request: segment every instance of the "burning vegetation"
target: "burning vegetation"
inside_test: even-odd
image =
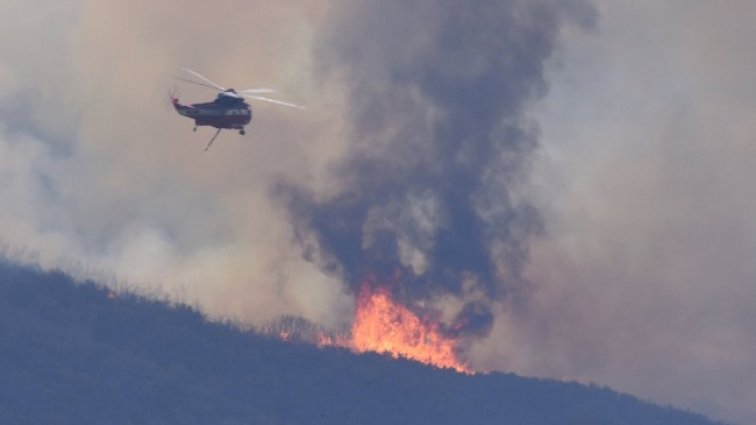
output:
[[[445,334],[439,324],[429,319],[420,317],[408,308],[393,299],[388,289],[380,287],[374,288],[365,283],[357,296],[353,323],[349,335],[334,335],[302,318],[282,317],[270,323],[263,328],[263,332],[286,341],[315,343],[320,346],[334,346],[346,348],[359,353],[374,352],[389,355],[394,358],[403,358],[440,368],[450,368],[463,373],[473,373],[468,365],[457,356],[457,340]]]
[[[391,297],[389,291],[384,288],[372,289],[365,285],[359,294],[351,333],[350,348],[358,352],[374,352],[390,354],[394,358],[402,357],[441,368],[451,368],[460,372],[471,373],[469,367],[459,359],[456,353],[456,341],[444,335],[437,323],[421,319],[406,307],[394,301]]]

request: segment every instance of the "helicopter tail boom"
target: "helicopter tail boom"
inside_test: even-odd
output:
[[[178,113],[183,116],[188,116],[191,114],[187,111],[194,109],[190,106],[186,105],[182,105],[179,101],[179,99],[173,96],[171,96],[171,100],[172,104]]]

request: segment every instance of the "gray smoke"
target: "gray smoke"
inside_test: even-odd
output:
[[[396,1],[350,3],[332,17],[331,30],[321,41],[319,54],[324,79],[338,80],[345,88],[349,150],[332,172],[336,188],[328,196],[301,185],[282,183],[276,186],[274,194],[286,204],[305,257],[328,272],[337,275],[355,291],[363,284],[390,285],[396,297],[418,309],[450,297],[458,300],[449,330],[459,334],[487,334],[493,321],[491,303],[523,284],[522,270],[527,260],[529,238],[540,229],[539,214],[530,204],[518,199],[517,191],[537,146],[537,132],[525,115],[528,106],[547,92],[542,65],[552,52],[564,22],[592,23],[593,10],[579,2],[477,0],[466,2],[427,0],[411,3]]]

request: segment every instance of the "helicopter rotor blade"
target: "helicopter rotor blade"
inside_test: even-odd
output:
[[[274,89],[266,88],[256,88],[258,89],[253,89],[239,90],[238,93],[254,94],[265,93],[274,93],[278,92]]]
[[[221,91],[226,91],[226,88],[223,87],[213,82],[209,79],[205,77],[197,72],[185,67],[180,68],[186,72],[200,79],[211,86]]]
[[[234,92],[228,90],[222,86],[220,86],[201,74],[186,67],[181,67],[182,70],[201,80],[201,82],[177,76],[175,78],[182,81],[201,86],[224,92],[228,92],[228,95],[234,97],[240,97],[242,96],[257,100],[260,100],[276,104],[300,109],[304,109],[304,106],[269,98],[258,94],[276,93],[276,90],[269,88],[264,88],[248,89]]]
[[[300,109],[304,109],[306,107],[298,105],[282,101],[269,98],[265,97],[246,94],[243,96],[253,99],[265,101],[277,104],[284,106],[292,107]]]
[[[177,76],[174,76],[175,79],[189,83],[209,88],[217,91],[221,91],[218,88],[204,83],[195,81]]]

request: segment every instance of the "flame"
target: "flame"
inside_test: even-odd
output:
[[[371,290],[368,285],[364,285],[360,293],[357,302],[349,347],[358,352],[374,352],[390,354],[394,358],[405,358],[442,368],[451,368],[464,373],[471,373],[469,367],[456,356],[456,341],[443,335],[437,324],[422,320],[406,307],[395,302],[386,289],[380,288]]]
[[[461,361],[457,355],[457,341],[444,333],[436,322],[420,318],[408,308],[392,299],[390,292],[387,288],[381,287],[374,288],[365,283],[358,296],[350,334],[334,334],[322,330],[304,337],[311,342],[321,347],[332,346],[346,348],[358,353],[375,352],[389,355],[395,358],[404,358],[440,368],[450,368],[462,373],[470,374],[474,373],[465,362]],[[293,341],[303,334],[297,331],[295,322],[293,328],[274,326],[271,332],[283,341]]]

